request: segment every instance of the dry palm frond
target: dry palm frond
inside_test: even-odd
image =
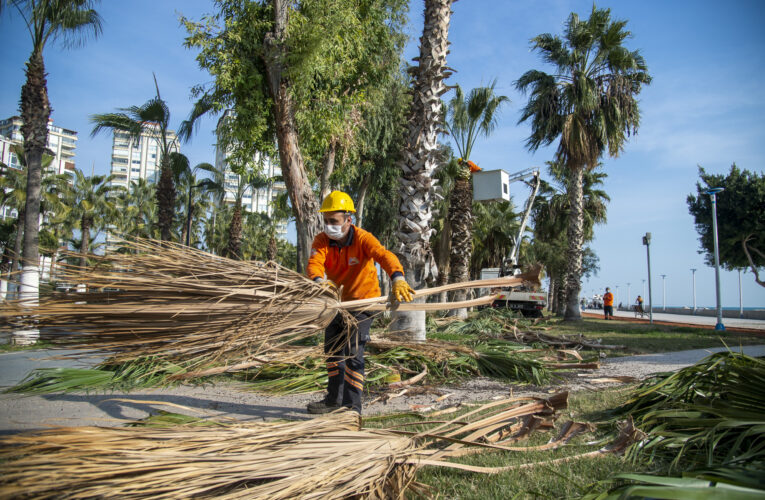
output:
[[[387,297],[341,302],[335,290],[318,284],[295,272],[275,264],[231,260],[173,243],[138,240],[123,243],[123,252],[94,258],[95,266],[85,269],[64,263],[59,270],[61,280],[77,287],[82,293],[61,293],[44,300],[36,308],[19,301],[5,304],[0,314],[0,326],[16,328],[23,324],[40,328],[46,338],[56,342],[113,352],[117,361],[161,354],[166,359],[196,359],[200,365],[221,359],[234,362],[246,360],[310,335],[324,328],[336,314],[351,310],[382,310],[396,308],[400,310],[461,307],[466,304],[389,304]],[[525,281],[538,279],[539,269],[527,275],[496,280],[447,285],[446,289],[494,286],[498,280],[506,286],[519,285]],[[419,297],[441,292],[445,287],[417,291]],[[491,301],[490,296],[477,301]]]
[[[450,421],[426,421],[417,423],[429,429],[421,432],[358,429],[359,418],[354,412],[338,412],[322,418],[299,422],[221,423],[210,425],[208,421],[184,418],[165,421],[187,423],[168,427],[132,427],[128,428],[70,427],[0,437],[0,498],[58,498],[64,495],[74,498],[252,498],[256,499],[317,498],[402,498],[406,488],[412,484],[416,470],[423,465],[461,466],[443,460],[460,455],[472,447],[518,452],[532,449],[507,446],[514,436],[530,432],[533,420],[551,421],[559,410],[566,407],[567,394],[563,393],[546,399],[516,398],[483,405]],[[570,424],[545,449],[551,449],[563,444],[587,426]]]
[[[344,498],[355,495],[361,498],[397,498],[412,480],[416,466],[404,463],[415,456],[417,447],[412,440],[383,431],[358,430],[358,415],[352,412],[343,412],[329,417],[299,422],[222,424],[217,426],[184,425],[166,428],[143,427],[121,428],[81,427],[55,429],[0,438],[0,471],[0,497],[57,498],[63,493],[74,498],[209,498],[235,499]]]

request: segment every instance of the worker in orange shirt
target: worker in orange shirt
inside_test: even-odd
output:
[[[355,211],[353,202],[348,194],[334,190],[323,200],[320,211],[324,221],[325,230],[314,238],[306,272],[310,279],[341,288],[343,301],[379,297],[381,293],[374,263],[377,262],[393,281],[393,297],[400,302],[410,302],[415,292],[404,279],[403,268],[396,256],[382,246],[372,234],[354,225],[351,216]],[[337,314],[325,331],[324,351],[327,356],[328,381],[327,396],[322,400],[309,403],[307,409],[308,413],[326,413],[344,406],[360,413],[364,381],[364,347],[368,340],[372,318],[368,312],[354,313],[358,325],[351,333],[350,342],[343,334],[347,327],[341,315]]]
[[[610,288],[606,287],[606,292],[603,296],[603,303],[605,319],[609,320],[613,318],[613,307],[614,295],[610,292]]]

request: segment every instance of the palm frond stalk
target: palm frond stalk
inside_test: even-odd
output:
[[[114,353],[114,360],[120,362],[144,356],[160,356],[166,360],[196,360],[200,366],[216,361],[234,362],[254,357],[316,333],[326,327],[335,315],[350,310],[435,310],[486,304],[494,299],[489,296],[470,301],[445,304],[390,304],[387,297],[340,302],[336,291],[320,285],[295,272],[273,263],[245,262],[223,258],[175,243],[138,240],[123,243],[123,251],[103,257],[92,256],[95,266],[87,269],[64,264],[59,271],[61,280],[74,285],[86,285],[88,293],[58,293],[43,301],[33,315],[23,302],[10,302],[0,313],[0,327],[13,329],[31,323],[42,329],[46,338],[55,344],[74,345]],[[515,277],[447,285],[446,290],[461,287],[519,286],[527,281],[538,281],[539,268],[527,274]],[[442,289],[419,290],[418,295],[440,293]]]

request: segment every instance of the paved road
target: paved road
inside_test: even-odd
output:
[[[716,317],[699,316],[678,314],[671,314],[658,312],[654,309],[653,318],[655,321],[659,321],[677,323],[682,323],[705,326],[715,326],[716,322]],[[744,319],[734,318],[723,318],[723,324],[727,327],[732,327],[745,328],[765,331],[765,320]],[[615,311],[613,316],[635,319],[634,311]],[[602,310],[591,309],[587,309],[583,312],[593,314],[602,314]],[[643,318],[648,320],[648,314]]]

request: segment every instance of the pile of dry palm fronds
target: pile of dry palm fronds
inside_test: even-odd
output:
[[[329,417],[297,422],[223,424],[212,426],[185,425],[167,428],[142,427],[124,428],[80,427],[61,428],[0,438],[0,471],[0,498],[57,498],[63,495],[76,498],[245,498],[279,499],[302,498],[345,498],[356,495],[362,498],[397,498],[412,480],[416,466],[407,463],[416,456],[417,446],[413,440],[384,431],[358,430],[358,416],[351,411]]]
[[[242,363],[323,329],[336,314],[351,310],[420,309],[445,309],[491,302],[491,296],[461,303],[437,304],[414,303],[406,304],[390,303],[387,297],[341,302],[337,290],[318,284],[295,272],[275,264],[231,260],[173,243],[138,240],[123,243],[121,252],[90,259],[96,264],[87,268],[64,264],[59,269],[59,278],[76,288],[78,292],[56,293],[33,308],[23,301],[6,303],[0,313],[0,328],[37,327],[46,340],[114,353],[115,362],[157,355],[169,360],[198,360],[197,367],[203,370],[210,362]],[[539,268],[524,276],[452,285],[416,292],[419,297],[449,289],[489,286],[516,286],[526,281],[538,280]]]
[[[535,447],[510,446],[536,429],[550,429],[558,411],[566,407],[568,394],[562,393],[546,399],[530,398],[509,399],[482,405],[449,421],[429,420],[416,422],[424,431],[408,431],[397,428],[374,430],[358,430],[358,416],[351,412],[340,412],[321,418],[300,422],[214,423],[202,420],[203,425],[188,424],[169,427],[134,427],[130,428],[70,427],[0,437],[0,498],[52,498],[64,495],[77,498],[105,497],[116,498],[348,498],[401,498],[407,486],[424,493],[422,487],[413,483],[415,470],[424,465],[437,465],[491,473],[446,460],[485,449],[513,452],[552,449],[563,445],[575,435],[590,429],[586,424],[567,423],[550,443]],[[431,415],[438,418],[447,412]]]

